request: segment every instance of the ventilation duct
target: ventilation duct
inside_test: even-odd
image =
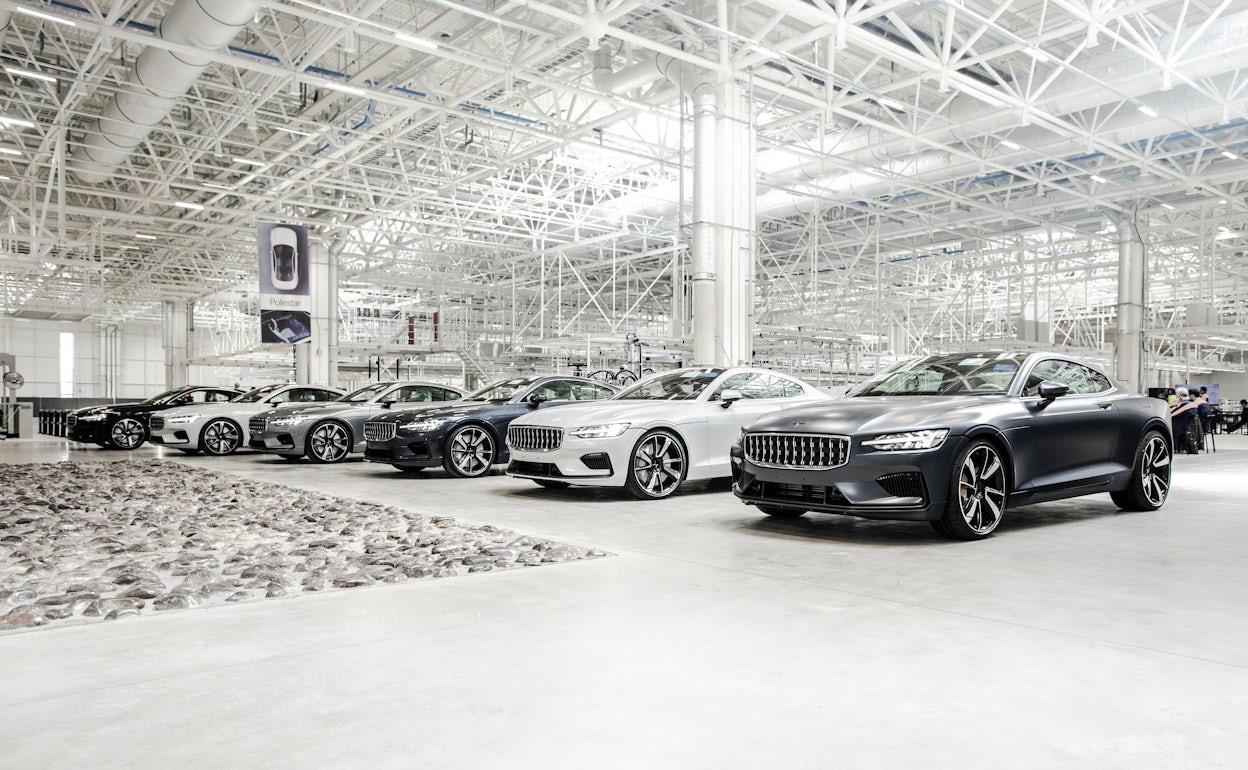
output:
[[[256,0],[179,0],[161,22],[157,34],[162,40],[206,51],[202,56],[150,46],[137,59],[124,87],[115,95],[98,121],[98,129],[90,132],[71,154],[70,170],[81,182],[96,184],[106,181],[133,151],[170,112],[178,99],[186,93],[213,59],[212,55],[228,44],[263,5]]]

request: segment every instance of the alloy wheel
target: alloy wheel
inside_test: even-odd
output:
[[[494,461],[495,450],[493,438],[485,429],[475,426],[467,426],[454,432],[449,441],[447,470],[454,475],[462,477],[475,477],[487,474]]]
[[[351,441],[346,429],[342,425],[332,422],[327,422],[316,426],[309,435],[308,442],[308,454],[311,459],[323,463],[334,463],[342,461],[349,454]]]
[[[132,450],[140,446],[145,440],[145,430],[143,426],[138,420],[131,418],[123,418],[114,424],[110,431],[110,437],[111,443],[121,449]]]
[[[643,437],[634,450],[627,487],[634,496],[650,499],[664,498],[674,493],[682,483],[686,470],[686,455],[683,447],[676,437],[664,431],[659,431]]]
[[[210,421],[203,430],[202,442],[205,451],[213,455],[227,455],[233,453],[239,446],[241,442],[241,434],[239,429],[232,421],[221,419]]]
[[[961,514],[968,527],[977,535],[987,535],[997,527],[1005,506],[1005,468],[995,449],[986,443],[975,447],[966,455],[959,473],[957,493]]]

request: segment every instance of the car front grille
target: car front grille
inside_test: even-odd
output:
[[[512,426],[508,428],[507,443],[512,449],[530,451],[552,451],[560,448],[562,442],[563,430],[558,428],[529,426]]]
[[[74,414],[70,414],[67,418],[67,427],[72,430],[74,428],[75,428],[78,421],[78,417]]]
[[[396,436],[397,423],[391,421],[377,422],[370,421],[365,423],[364,428],[364,433],[366,441],[371,442],[386,442],[391,440]]]
[[[249,419],[248,427],[249,433],[253,434],[264,433],[267,429],[267,418],[263,417],[253,417]]]
[[[746,458],[757,466],[776,468],[795,468],[813,470],[825,470],[845,465],[849,458],[849,439],[843,436],[808,434],[756,433],[745,435],[743,448]]]
[[[154,431],[164,429],[164,418],[159,416],[152,416],[149,421],[149,428]]]

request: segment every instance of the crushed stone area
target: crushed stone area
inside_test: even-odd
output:
[[[125,618],[156,612],[507,569],[603,557],[606,552],[521,535],[489,525],[469,526],[445,516],[418,514],[392,506],[335,497],[158,460],[0,465],[0,616],[0,632]]]

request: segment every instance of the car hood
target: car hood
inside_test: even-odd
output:
[[[610,399],[596,402],[569,404],[550,411],[542,409],[519,418],[511,424],[539,425],[564,428],[598,424],[664,421],[675,423],[701,422],[706,420],[705,402],[696,401],[621,400]]]
[[[414,413],[419,413],[423,417],[434,418],[457,419],[488,413],[501,407],[513,407],[516,405],[503,402],[479,402],[463,403],[451,400],[440,405],[427,406],[416,405],[391,408],[369,419],[374,422],[403,422],[409,420]]]
[[[997,404],[1010,397],[1002,395],[980,396],[885,396],[853,397],[782,409],[759,418],[746,426],[749,431],[847,434],[945,427],[953,428],[978,422],[978,414],[993,404]]]

